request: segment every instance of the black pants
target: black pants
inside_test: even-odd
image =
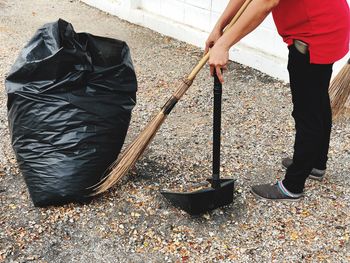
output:
[[[289,46],[289,53],[288,67],[293,105],[293,110],[292,115],[295,121],[296,134],[294,148],[293,163],[287,170],[283,184],[290,191],[294,193],[300,193],[303,191],[305,182],[312,168],[322,169],[326,169],[326,165],[332,124],[332,116],[328,91],[332,70],[333,64],[310,64],[309,59],[309,55],[305,55],[299,52],[294,46]]]

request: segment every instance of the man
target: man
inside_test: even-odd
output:
[[[295,138],[293,159],[286,159],[281,162],[287,169],[284,180],[271,185],[267,184],[253,186],[250,191],[257,197],[272,200],[289,200],[294,201],[302,198],[305,182],[309,175],[313,179],[322,180],[325,171],[332,123],[330,103],[328,89],[331,76],[333,63],[347,54],[349,47],[349,7],[346,0],[253,0],[235,24],[223,35],[222,31],[243,4],[245,0],[231,0],[206,41],[206,52],[210,49],[209,65],[211,74],[216,71],[221,82],[225,81],[220,70],[226,68],[229,49],[241,39],[252,31],[272,12],[275,23],[279,33],[287,44],[289,49],[288,67],[293,106],[292,115],[295,121],[296,134]]]

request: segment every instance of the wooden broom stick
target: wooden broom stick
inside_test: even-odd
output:
[[[144,129],[127,148],[120,157],[110,166],[108,174],[96,185],[91,187],[94,189],[92,195],[97,195],[107,190],[120,180],[135,164],[145,150],[168,115],[176,104],[190,87],[195,77],[207,62],[209,58],[209,51],[198,63],[193,69],[186,79],[184,79],[175,92],[164,105],[156,116],[148,123]],[[225,28],[223,34],[225,34],[226,30],[232,27],[248,6],[252,0],[246,0],[231,21]]]

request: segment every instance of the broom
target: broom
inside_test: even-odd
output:
[[[209,51],[197,64],[187,78],[184,79],[175,92],[165,104],[157,115],[148,123],[144,129],[132,143],[128,146],[124,152],[109,168],[108,173],[99,183],[92,187],[93,191],[92,195],[97,195],[107,190],[120,180],[135,164],[136,162],[145,150],[168,115],[176,104],[192,84],[193,80],[209,59]],[[235,24],[238,19],[245,10],[252,0],[246,0],[229,24],[225,28],[224,32]]]
[[[331,103],[332,113],[334,119],[338,119],[340,116],[344,116],[350,113],[350,98],[349,100],[350,94],[350,58],[347,62],[335,77],[332,81],[330,87],[329,91]]]

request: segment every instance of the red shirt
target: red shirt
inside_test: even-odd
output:
[[[349,7],[346,0],[281,0],[272,12],[273,16],[278,32],[282,36],[284,41],[289,45],[293,44],[293,39],[298,39],[308,43],[310,55],[310,63],[319,64],[330,64],[340,59],[345,56],[349,49],[349,32],[350,28]]]

